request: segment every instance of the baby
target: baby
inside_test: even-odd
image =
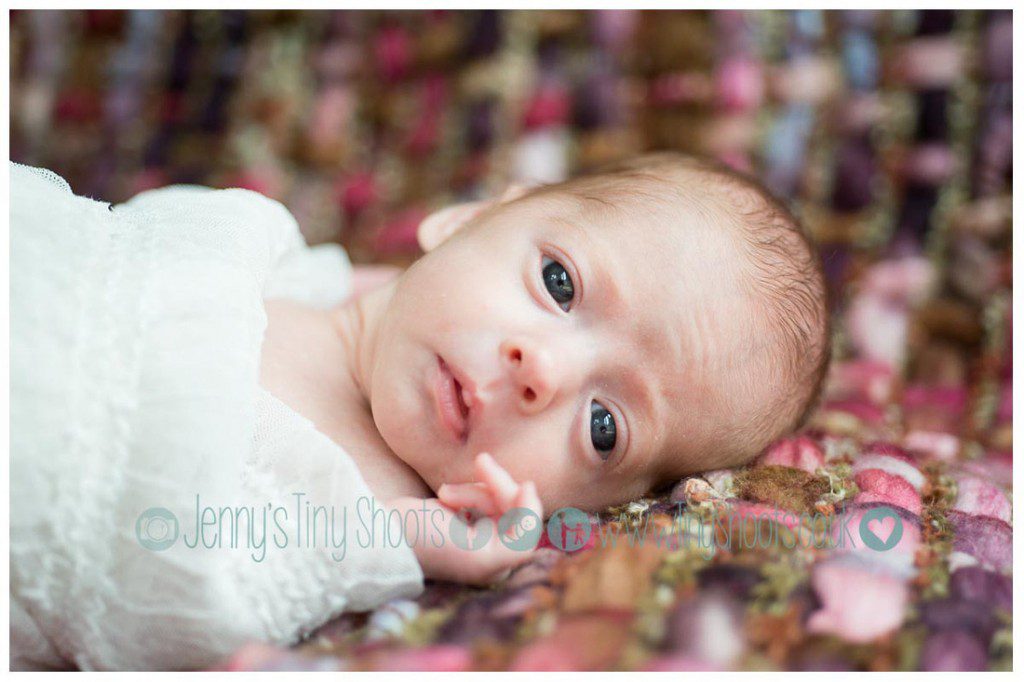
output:
[[[340,308],[320,313],[286,301],[270,301],[260,378],[265,387],[347,448],[373,491],[396,509],[474,509],[492,519],[516,506],[539,514],[569,505],[592,511],[629,500],[689,473],[745,464],[770,442],[802,424],[817,396],[830,357],[825,290],[816,254],[791,214],[755,182],[718,165],[669,152],[641,156],[592,175],[530,190],[511,187],[499,199],[449,207],[424,220],[417,235],[426,254],[401,276]],[[466,551],[453,544],[417,543],[415,550],[426,577],[485,583],[530,557],[493,539],[483,550]]]
[[[493,531],[495,521],[532,513],[539,520],[565,506],[591,511],[626,501],[689,473],[743,464],[803,421],[818,394],[829,356],[825,288],[815,252],[788,211],[751,180],[708,162],[665,152],[643,156],[591,175],[529,190],[513,186],[498,199],[446,208],[424,220],[417,235],[426,254],[401,275],[346,301],[348,262],[337,245],[307,247],[285,207],[252,191],[179,186],[150,190],[118,206],[75,195],[62,177],[11,163],[11,667],[137,668],[206,668],[248,639],[290,643],[344,610],[366,610],[421,590],[424,577],[486,585],[531,558],[531,550]],[[283,524],[274,505],[297,496],[318,505],[357,506],[370,497],[400,542],[310,546],[309,520],[297,506]]]

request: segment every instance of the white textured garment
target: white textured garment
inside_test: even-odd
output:
[[[73,194],[65,181],[51,172],[11,163],[11,444],[10,595],[12,668],[185,669],[208,667],[249,639],[288,644],[343,610],[365,610],[394,597],[412,595],[422,590],[422,571],[405,543],[357,542],[356,504],[373,496],[346,452],[258,385],[260,350],[266,323],[263,297],[291,297],[322,307],[342,301],[349,287],[350,265],[340,246],[307,247],[291,214],[279,203],[249,190],[178,186],[145,192],[117,207]],[[322,542],[314,550],[303,517],[306,503],[347,513],[344,554]],[[177,517],[181,537],[169,548],[158,552],[142,546],[136,520],[149,508],[165,508]],[[238,536],[232,536],[230,511],[213,549],[196,542],[197,504],[217,510],[235,508]],[[263,559],[257,545],[261,510],[281,507],[288,517],[264,529]]]

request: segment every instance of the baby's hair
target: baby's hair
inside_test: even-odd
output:
[[[826,286],[818,252],[799,221],[787,207],[754,179],[726,167],[705,162],[705,172],[721,180],[721,189],[727,191],[741,220],[756,287],[772,310],[772,320],[779,322],[769,334],[786,348],[784,373],[790,378],[791,391],[779,395],[772,410],[765,413],[755,428],[770,440],[795,430],[805,424],[817,405],[829,366],[831,354],[831,333]]]
[[[735,466],[750,460],[774,440],[803,426],[817,405],[830,361],[831,338],[826,287],[818,252],[793,213],[757,181],[716,162],[673,152],[654,152],[620,161],[555,186],[582,199],[604,203],[657,204],[664,206],[681,196],[703,204],[711,197],[730,210],[746,257],[747,285],[753,295],[759,297],[769,312],[758,321],[760,326],[751,339],[750,354],[763,354],[766,347],[783,349],[778,359],[767,364],[782,390],[773,392],[766,409],[737,416],[737,423],[718,440],[712,465],[710,455],[702,459],[716,468]],[[691,472],[667,471],[666,477]]]

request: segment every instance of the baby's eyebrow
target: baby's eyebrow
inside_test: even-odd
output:
[[[556,214],[549,216],[552,220],[568,228],[578,236],[592,245],[593,241],[593,237],[585,227],[577,220],[561,215]]]

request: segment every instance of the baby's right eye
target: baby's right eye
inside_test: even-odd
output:
[[[575,294],[573,282],[567,270],[561,263],[546,256],[542,258],[542,277],[547,291],[563,310],[569,311]]]

